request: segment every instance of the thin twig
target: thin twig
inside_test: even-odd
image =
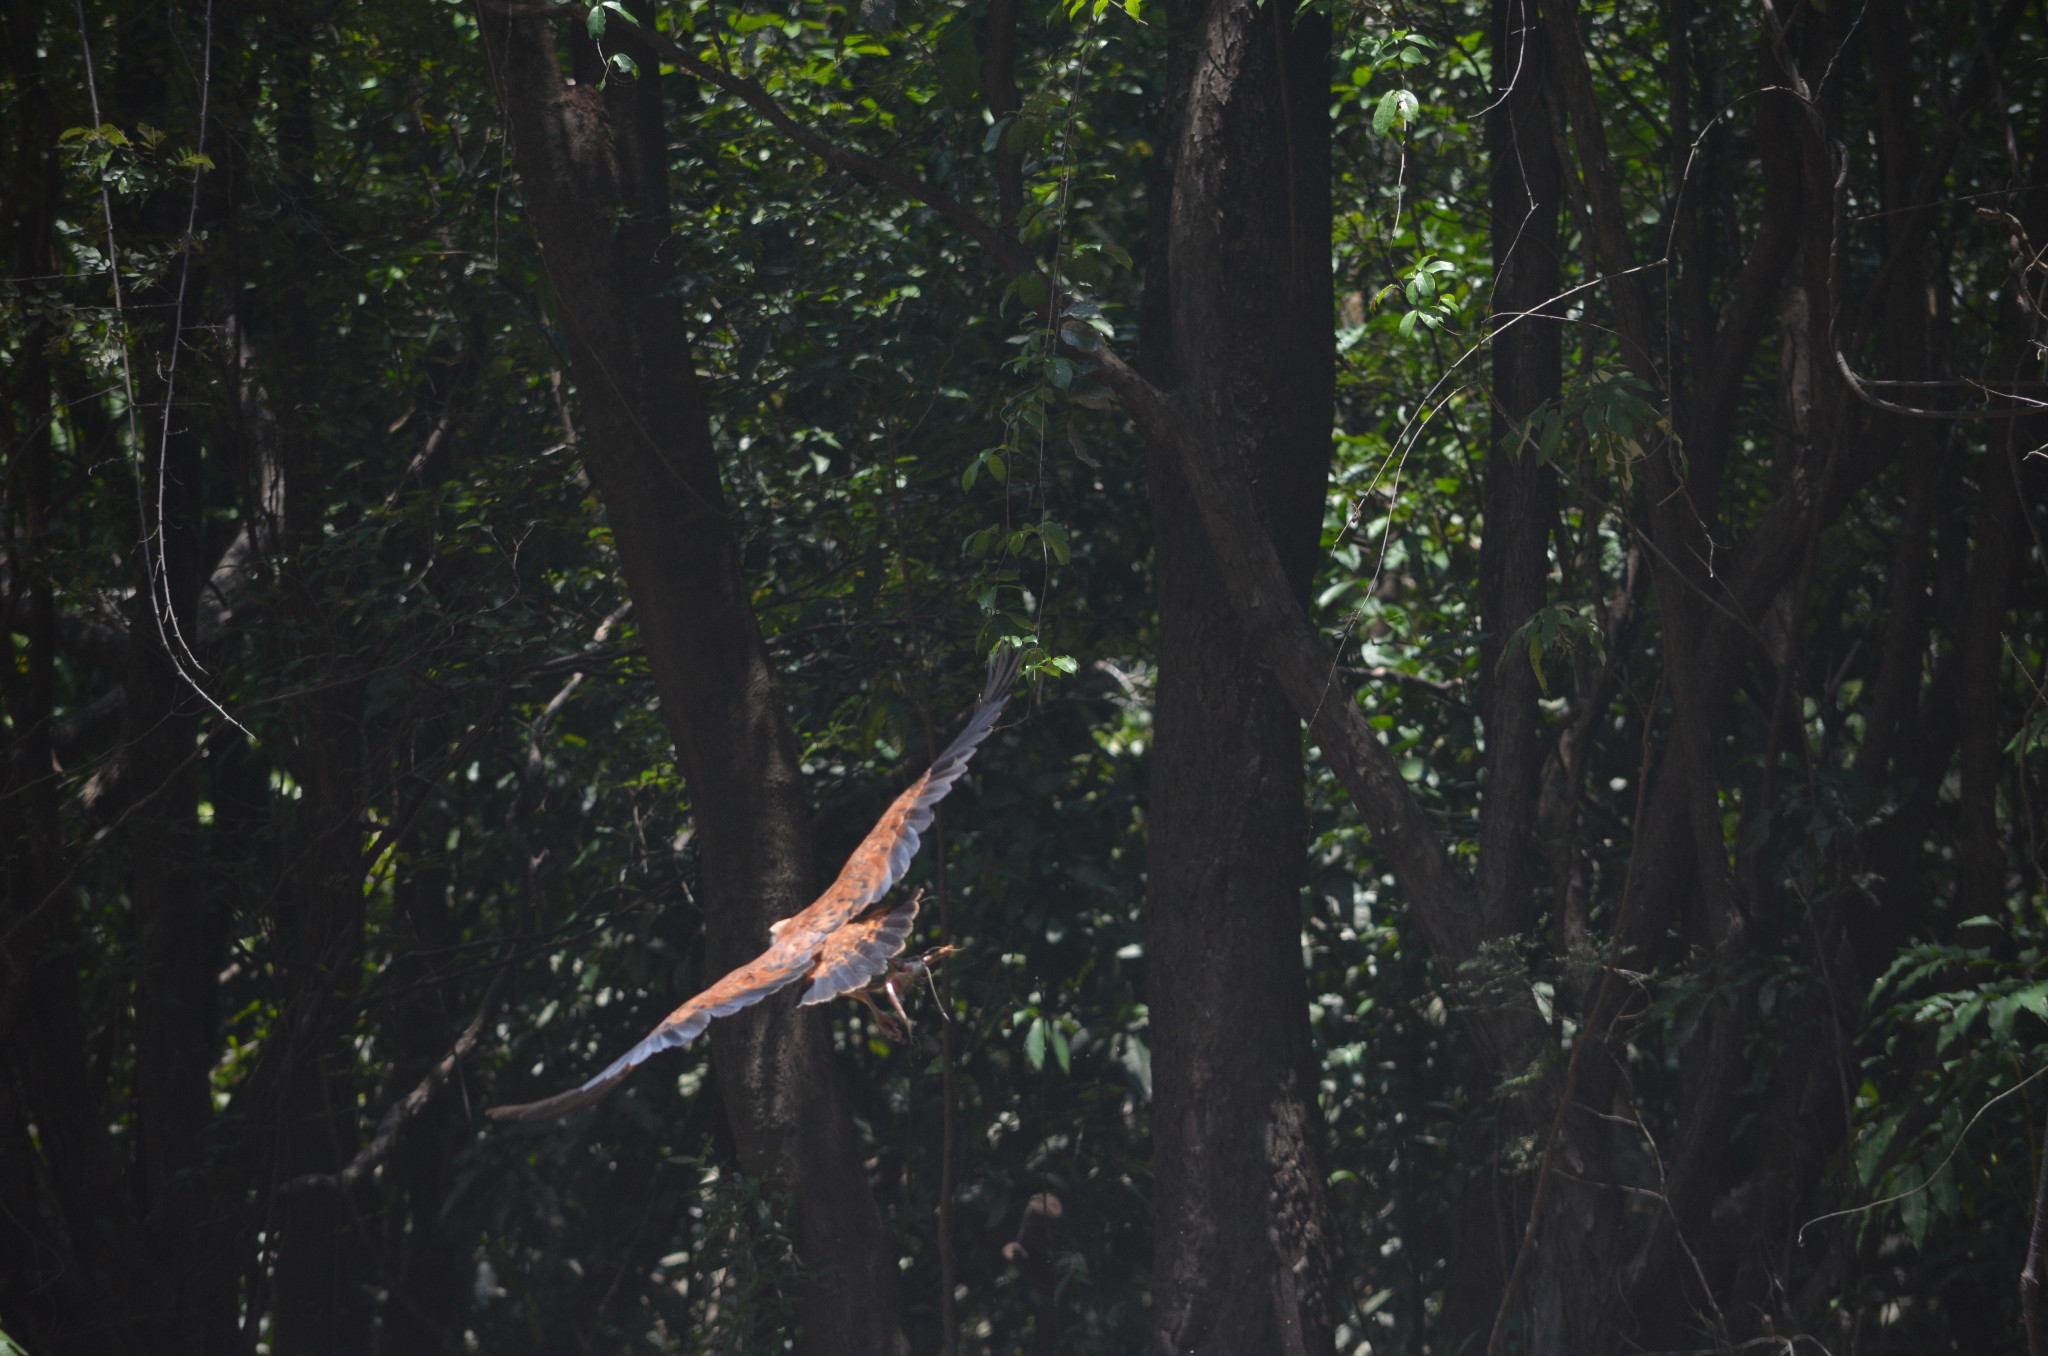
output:
[[[2022,1308],[2030,1356],[2048,1356],[2048,1338],[2044,1338],[2044,1328],[2041,1310],[2041,1293],[2044,1270],[2044,1242],[2048,1242],[2048,1161],[2037,1172],[2037,1186],[2026,1260],[2019,1278]],[[2048,1142],[2048,1128],[2044,1128],[2044,1142]]]

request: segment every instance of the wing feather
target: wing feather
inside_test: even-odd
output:
[[[994,728],[1021,663],[1021,650],[1007,646],[993,659],[983,692],[961,733],[941,752],[921,778],[900,794],[845,864],[835,881],[815,902],[777,927],[769,950],[677,1008],[644,1039],[579,1088],[539,1102],[490,1108],[486,1114],[497,1121],[551,1120],[601,1101],[652,1055],[689,1044],[704,1032],[710,1021],[753,1005],[808,974],[814,978],[802,1001],[813,1004],[870,982],[904,946],[915,914],[916,901],[862,918],[906,873],[938,804],[964,773],[970,759]],[[828,965],[825,954],[854,920],[861,921]]]
[[[991,665],[988,681],[965,727],[934,761],[923,776],[900,794],[849,858],[834,882],[814,903],[786,922],[783,937],[799,932],[821,947],[828,936],[876,904],[904,875],[934,818],[936,806],[962,777],[971,758],[994,729],[1021,661],[1020,650],[1007,647]]]
[[[876,910],[843,926],[828,936],[807,976],[811,981],[799,1003],[813,1006],[864,988],[886,971],[892,959],[903,951],[913,927],[921,896],[915,896],[889,910]]]
[[[803,977],[813,958],[808,948],[800,955],[780,941],[759,957],[732,972],[673,1011],[650,1034],[586,1083],[568,1092],[538,1102],[489,1108],[486,1113],[492,1120],[535,1121],[555,1119],[603,1100],[639,1065],[664,1050],[686,1046],[703,1033],[713,1018],[726,1016],[753,1005]]]

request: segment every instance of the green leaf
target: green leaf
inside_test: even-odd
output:
[[[1854,1156],[1858,1180],[1868,1188],[1876,1181],[1890,1144],[1899,1128],[1898,1118],[1892,1118],[1874,1128],[1866,1129],[1858,1140]]]
[[[606,30],[606,8],[600,4],[592,6],[587,15],[586,24],[588,35],[594,41],[602,40]]]
[[[895,0],[859,0],[857,11],[862,26],[872,33],[885,34],[895,30],[897,18],[897,6]]]
[[[2008,994],[2000,997],[1991,1002],[1988,1009],[1988,1026],[1994,1037],[2002,1041],[2010,1039],[2013,1024],[2021,1006],[2018,994]]]
[[[1082,352],[1093,352],[1103,347],[1103,337],[1092,325],[1075,323],[1070,321],[1062,324],[1060,328],[1060,338],[1075,349]]]
[[[1373,131],[1377,135],[1386,136],[1398,121],[1404,130],[1413,120],[1419,108],[1419,100],[1412,91],[1404,89],[1390,90],[1378,101],[1372,120]]]
[[[1010,289],[1029,310],[1036,313],[1044,305],[1047,295],[1047,284],[1043,276],[1037,273],[1025,273],[1019,275],[1010,285]]]
[[[954,21],[939,40],[935,55],[941,84],[947,98],[956,105],[965,108],[973,104],[979,91],[980,59],[971,23]],[[991,135],[999,135],[999,128],[991,128]],[[994,150],[992,143],[984,149]]]
[[[1046,1024],[1043,1016],[1034,1019],[1027,1033],[1024,1046],[1027,1062],[1034,1071],[1042,1070],[1044,1062],[1046,1042]]]
[[[1398,91],[1388,91],[1378,102],[1372,118],[1372,129],[1375,135],[1385,136],[1392,127],[1398,112]]]
[[[1050,1031],[1054,1052],[1063,1073],[1071,1073],[1071,1062],[1069,1045],[1065,1035],[1058,1025],[1053,1024]]]
[[[1942,1054],[1954,1040],[1966,1034],[1987,1005],[1987,997],[1980,994],[1972,998],[1957,1009],[1953,1017],[1946,1023],[1937,1039],[1936,1050],[1937,1055]]]

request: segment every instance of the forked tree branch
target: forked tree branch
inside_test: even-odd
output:
[[[1147,438],[1177,454],[1195,496],[1231,603],[1288,697],[1335,768],[1414,903],[1424,931],[1439,956],[1454,964],[1476,955],[1478,914],[1470,880],[1450,859],[1428,817],[1348,690],[1338,680],[1338,663],[1288,585],[1276,548],[1256,514],[1256,499],[1242,462],[1214,438],[1193,429],[1177,405],[1110,350],[1094,352],[1101,382],[1113,392]]]

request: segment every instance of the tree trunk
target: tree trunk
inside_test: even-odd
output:
[[[1558,319],[1560,174],[1544,96],[1551,77],[1549,53],[1534,0],[1495,0],[1492,22],[1496,98],[1488,120],[1492,243],[1497,270],[1491,309],[1503,328],[1493,344],[1493,402],[1479,586],[1485,636],[1479,651],[1485,737],[1485,782],[1478,888],[1488,935],[1523,933],[1535,920],[1537,780],[1546,747],[1536,671],[1525,655],[1504,653],[1508,640],[1546,600],[1550,570],[1548,545],[1556,514],[1556,471],[1538,463],[1534,447],[1522,448],[1524,425],[1539,407],[1558,398],[1561,374],[1561,324]],[[1542,311],[1544,318],[1511,319]]]
[[[1549,46],[1535,0],[1494,0],[1490,17],[1495,95],[1487,122],[1492,243],[1495,260],[1492,418],[1480,569],[1480,602],[1484,624],[1479,657],[1485,740],[1485,776],[1477,889],[1487,937],[1526,933],[1536,921],[1538,779],[1547,746],[1535,671],[1525,651],[1508,640],[1546,602],[1550,569],[1548,546],[1556,515],[1556,472],[1538,464],[1534,444],[1524,445],[1523,429],[1535,411],[1561,394],[1562,331],[1554,300],[1559,292],[1561,177],[1547,94],[1553,79]],[[1510,1170],[1502,1164],[1470,1182],[1449,1270],[1440,1341],[1482,1351],[1494,1318],[1528,1208],[1528,1191],[1516,1191]],[[1532,1096],[1506,1112],[1523,1134],[1547,1128],[1549,1112]],[[1487,1134],[1470,1133],[1464,1142],[1480,1157]],[[1566,1248],[1565,1258],[1583,1263],[1579,1248]],[[1553,655],[1551,673],[1571,671]],[[1563,792],[1575,804],[1576,787]]]
[[[1232,609],[1176,451],[1153,445],[1150,456],[1160,662],[1149,822],[1149,993],[1155,1083],[1154,1328],[1165,1351],[1297,1355],[1330,1350],[1334,1251],[1299,939],[1307,841],[1300,722]],[[1154,192],[1143,344],[1148,375],[1210,429],[1224,430],[1252,473],[1260,518],[1281,552],[1289,587],[1304,600],[1317,552],[1333,415],[1327,21],[1286,6],[1218,0],[1171,7],[1166,157]]]
[[[706,970],[714,975],[749,958],[766,945],[768,924],[808,904],[814,884],[807,806],[792,726],[754,616],[723,492],[706,410],[692,374],[686,318],[680,301],[659,295],[668,270],[656,256],[670,228],[659,60],[618,25],[618,40],[647,74],[596,90],[599,67],[579,37],[577,83],[565,82],[546,22],[485,12],[486,41],[580,393],[588,471],[605,505],[669,729],[691,798],[702,870],[700,901],[707,920]],[[850,1115],[831,1068],[828,1030],[820,1013],[795,1009],[794,992],[713,1025],[713,1062],[744,1169],[772,1178],[795,1202],[798,1253],[819,1278],[802,1299],[800,1350],[810,1354],[906,1352],[898,1314],[896,1249],[868,1187]]]

